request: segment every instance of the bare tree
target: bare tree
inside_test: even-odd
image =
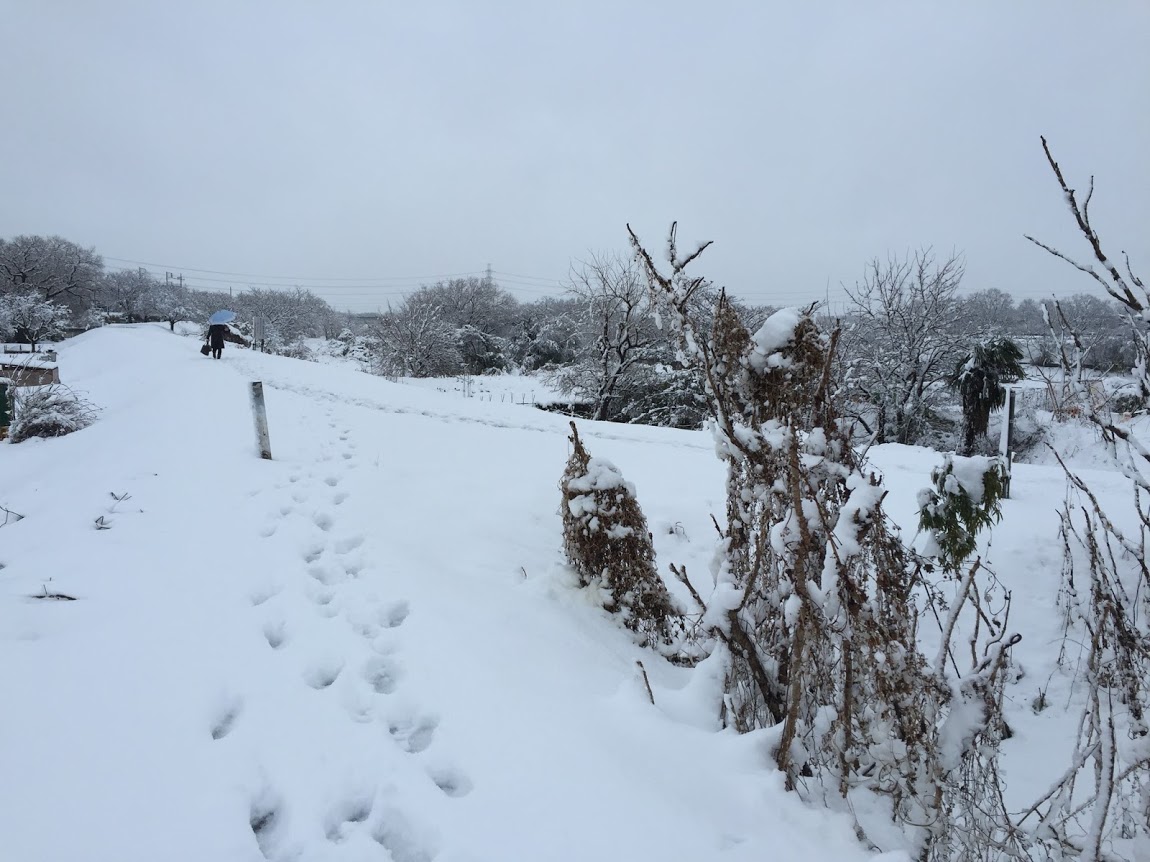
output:
[[[1043,318],[1042,305],[1036,299],[1026,298],[1017,304],[1013,317],[1014,336],[1037,336],[1045,334],[1046,328]]]
[[[1091,396],[1082,377],[1084,344],[1061,301],[1053,309],[1070,343],[1058,335],[1060,360],[1088,420],[1098,429],[1110,461],[1133,483],[1133,527],[1108,515],[1085,481],[1064,465],[1070,483],[1081,495],[1081,506],[1068,501],[1063,509],[1064,581],[1061,598],[1067,642],[1062,654],[1081,656],[1070,671],[1085,685],[1086,696],[1072,760],[1058,783],[1019,818],[1020,825],[1030,824],[1064,851],[1091,862],[1114,859],[1144,859],[1150,842],[1150,635],[1150,567],[1147,563],[1150,527],[1150,449]],[[1065,201],[1090,250],[1093,263],[1083,263],[1034,238],[1027,239],[1086,274],[1123,309],[1135,355],[1133,371],[1144,398],[1150,395],[1150,292],[1125,257],[1121,269],[1104,250],[1102,240],[1090,221],[1093,177],[1084,198],[1071,188],[1043,137],[1043,150]]]
[[[1043,304],[1045,310],[1046,352],[1056,358],[1063,347],[1077,340],[1081,349],[1081,362],[1084,367],[1110,372],[1129,370],[1136,362],[1137,345],[1131,339],[1124,307],[1119,303],[1090,294],[1078,293],[1058,300],[1056,310],[1054,300],[1046,300]],[[1071,326],[1063,326],[1063,317],[1070,322]]]
[[[221,309],[230,309],[236,297],[225,291],[189,290],[187,295],[190,306],[191,319],[200,319],[204,321],[214,312]]]
[[[450,280],[422,288],[427,301],[437,306],[443,319],[459,328],[470,327],[487,334],[506,335],[513,323],[518,302],[512,295],[501,289],[493,279],[469,277]]]
[[[1010,294],[995,288],[973,291],[960,299],[961,312],[966,324],[972,332],[976,332],[982,337],[997,335],[1014,336],[1013,328],[1015,323],[1015,304]]]
[[[919,439],[930,413],[939,396],[944,376],[950,371],[961,348],[963,336],[957,292],[965,269],[960,255],[954,254],[939,262],[928,248],[904,257],[870,261],[862,281],[847,292],[851,300],[851,321],[843,351],[851,368],[849,380],[863,403],[857,417],[877,442],[915,443]]]
[[[96,292],[97,301],[102,308],[119,316],[124,322],[131,323],[139,322],[155,312],[161,286],[158,280],[144,269],[107,272],[100,280]]]
[[[582,348],[574,363],[561,369],[555,377],[561,391],[575,393],[592,405],[592,419],[606,420],[611,415],[615,400],[628,377],[634,373],[638,364],[650,360],[662,339],[652,317],[652,305],[647,286],[635,262],[614,254],[597,254],[572,268],[568,292],[579,304],[583,325]]]
[[[59,236],[18,236],[10,240],[0,240],[0,291],[34,292],[47,300],[62,298],[83,298],[94,290],[103,269],[103,259],[91,248],[84,248]]]
[[[155,311],[160,317],[168,322],[172,332],[177,321],[194,319],[198,314],[196,300],[189,288],[174,282],[170,281],[165,284],[157,285],[155,292]]]
[[[410,312],[430,325],[429,312],[442,326],[444,332],[434,329],[437,339],[448,330],[463,372],[478,374],[494,370],[504,370],[513,363],[512,341],[516,333],[519,304],[515,298],[503,290],[491,278],[457,278],[421,287],[419,291],[406,298],[399,313]],[[434,330],[424,328],[429,333]]]
[[[454,328],[443,320],[440,308],[421,292],[406,298],[396,310],[389,309],[380,319],[377,330],[380,349],[380,369],[387,374],[418,377],[449,376],[461,373],[464,366],[456,344]]]
[[[324,334],[325,322],[334,315],[327,302],[308,290],[298,287],[288,290],[262,289],[250,288],[236,295],[231,302],[233,309],[249,319],[264,318],[267,328],[267,339],[276,350],[309,337],[316,337]]]

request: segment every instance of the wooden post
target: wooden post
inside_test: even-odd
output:
[[[1009,499],[1013,462],[1014,428],[1016,401],[1016,391],[1011,387],[1006,387],[1005,400],[1003,407],[1002,426],[999,449],[1006,465],[1007,475],[1004,491],[1004,496]]]
[[[258,448],[262,459],[271,460],[272,458],[266,413],[266,408],[262,384],[262,382],[251,382],[251,401]]]
[[[11,404],[9,399],[10,385],[11,381],[9,379],[0,377],[0,440],[6,439],[12,416]]]
[[[1014,438],[1017,396],[1018,391],[1014,388],[1008,388],[1008,411],[1007,415],[1008,425],[1008,445],[1011,455],[1011,461],[1013,458]]]

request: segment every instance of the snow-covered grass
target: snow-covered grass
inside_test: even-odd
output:
[[[901,851],[879,857],[858,845],[846,817],[805,807],[771,768],[767,732],[742,736],[718,729],[714,667],[678,668],[641,649],[575,583],[562,561],[558,482],[568,454],[567,418],[504,401],[393,383],[355,370],[227,348],[216,363],[159,324],[99,329],[59,345],[61,368],[102,410],[99,422],[67,437],[0,446],[0,504],[25,517],[0,528],[0,775],[0,858],[24,862],[261,860],[572,860],[903,860]],[[1056,530],[1066,482],[1057,467],[1020,464],[985,557],[1015,597],[1011,622],[1023,635],[1007,716],[1015,736],[1004,744],[1010,801],[1031,800],[1064,766],[1073,731],[1063,707],[1074,695],[1052,666],[1059,646],[1055,603],[1061,559]],[[681,562],[705,596],[715,533],[709,517],[723,513],[723,474],[708,433],[583,422],[579,430],[591,455],[611,460],[633,484],[652,530],[661,572]],[[913,539],[916,495],[942,457],[928,450],[889,444],[870,452],[891,490],[885,507]],[[264,381],[274,461],[256,454],[247,393],[251,380]],[[1104,501],[1125,500],[1126,482],[1114,472],[1086,474]],[[1040,690],[1059,708],[1030,709]],[[636,661],[651,677],[652,706]]]

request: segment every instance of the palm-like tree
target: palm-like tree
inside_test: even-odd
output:
[[[987,433],[990,414],[1005,403],[1006,391],[1003,384],[1021,379],[1026,375],[1020,363],[1023,355],[1018,346],[1010,338],[996,337],[979,342],[958,363],[947,379],[948,385],[957,390],[962,397],[963,427],[959,454],[968,456],[972,454],[976,438]]]

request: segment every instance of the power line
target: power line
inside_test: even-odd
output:
[[[511,278],[551,283],[560,286],[563,284],[560,280],[543,277],[529,276],[521,275],[497,270],[493,270],[495,275],[500,275]]]
[[[417,276],[306,277],[252,274],[147,262],[106,255],[104,259],[134,266],[124,267],[117,271],[131,271],[140,266],[155,268],[154,276],[166,278],[166,273],[183,271],[201,274],[184,279],[184,283],[191,287],[211,291],[219,291],[236,286],[280,289],[296,287],[317,292],[330,293],[341,301],[368,301],[374,298],[402,297],[417,291],[430,282],[455,278],[494,276],[498,286],[512,293],[542,296],[554,296],[566,286],[561,280],[547,277],[526,275],[491,269]],[[779,290],[730,290],[731,294],[745,301],[776,305],[799,304],[817,300],[844,303],[850,302],[850,297],[841,287],[836,291],[813,288],[809,290],[798,288]],[[1022,287],[1003,290],[1016,300],[1046,298],[1052,294],[1048,287]],[[283,281],[252,281],[248,279],[279,279]],[[212,276],[233,276],[229,278],[216,278]]]
[[[395,276],[345,277],[323,276],[323,277],[259,274],[216,270],[120,258],[108,255],[101,255],[107,260],[174,271],[178,270],[216,275],[230,275],[234,278],[261,278],[300,282],[348,282],[411,281],[478,276],[483,274],[483,270],[425,275]]]

